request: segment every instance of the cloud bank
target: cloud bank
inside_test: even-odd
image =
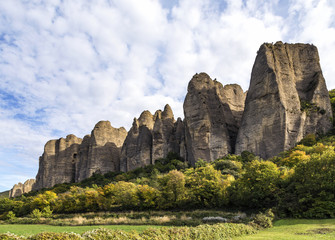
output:
[[[29,1],[12,0],[0,2],[0,129],[2,137],[0,139],[0,191],[8,189],[16,182],[35,177],[38,167],[38,156],[42,155],[44,143],[49,139],[64,137],[71,132],[81,138],[90,131],[99,120],[110,120],[114,127],[130,127],[133,117],[138,117],[142,111],[147,109],[153,112],[158,109],[162,109],[166,103],[171,105],[176,117],[183,117],[182,105],[186,92],[188,82],[196,72],[206,72],[211,76],[224,84],[238,83],[247,91],[252,67],[259,46],[264,42],[307,42],[318,46],[324,75],[329,89],[335,88],[333,61],[335,53],[335,2],[330,0],[259,1],[255,0],[173,0],[125,0],[121,1],[103,0],[92,1],[72,0]]]

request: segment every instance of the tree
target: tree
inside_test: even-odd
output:
[[[185,175],[181,172],[177,170],[172,170],[167,174],[163,176],[160,180],[160,184],[162,196],[163,203],[162,204],[169,208],[170,207],[175,207],[179,205],[181,205],[180,204],[184,198],[186,189],[185,188]]]
[[[304,151],[296,150],[294,152],[293,150],[289,156],[285,158],[280,160],[279,163],[281,165],[292,168],[298,165],[299,163],[307,161],[310,159],[310,156],[305,153]]]
[[[194,200],[198,206],[205,207],[205,206],[216,207],[224,206],[228,201],[226,188],[230,185],[232,178],[228,179],[223,177],[220,171],[214,169],[213,165],[207,165],[203,167],[199,167],[195,169],[190,169],[184,173],[188,176],[187,177],[186,185],[190,187],[190,191],[194,197]]]
[[[295,169],[295,173],[290,178],[286,187],[285,192],[281,199],[280,208],[284,214],[295,217],[320,218],[331,218],[335,217],[335,152],[329,149],[320,154],[313,154],[309,161],[299,163]]]
[[[160,192],[156,189],[147,185],[137,185],[137,193],[139,201],[140,202],[139,205],[141,209],[149,209],[156,208],[157,206],[157,199],[159,198],[160,194]]]
[[[246,165],[245,172],[242,177],[236,180],[229,189],[231,199],[230,200],[233,205],[246,207],[251,208],[268,208],[273,206],[277,203],[278,199],[277,195],[279,187],[280,177],[281,173],[276,164],[272,162],[268,161],[264,161],[254,160]]]

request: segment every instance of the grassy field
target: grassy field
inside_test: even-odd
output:
[[[108,229],[114,229],[127,231],[131,231],[133,230],[138,231],[142,231],[148,228],[158,228],[162,226],[142,225],[137,225],[139,226],[131,225],[115,225],[93,226],[62,226],[40,225],[39,224],[33,225],[7,224],[5,225],[0,225],[0,233],[4,233],[9,232],[13,233],[17,235],[22,235],[26,236],[39,233],[42,232],[73,232],[81,234],[85,232],[90,230],[95,229],[102,227]]]
[[[274,227],[269,229],[263,230],[256,234],[242,237],[234,238],[234,240],[263,240],[267,239],[276,240],[302,240],[331,239],[335,239],[335,219],[316,220],[294,219],[289,219],[287,220],[280,220],[274,223]]]
[[[263,230],[256,234],[242,237],[234,238],[234,240],[266,240],[270,239],[273,240],[296,240],[335,239],[335,219],[316,220],[294,219],[289,219],[287,220],[280,220],[275,222],[273,228]],[[25,225],[14,224],[10,225],[0,225],[0,233],[10,232],[18,235],[22,235],[26,236],[46,231],[51,232],[73,232],[81,234],[83,232],[101,227],[111,229],[115,229],[127,231],[135,230],[136,231],[142,231],[148,228],[158,228],[162,226],[138,225],[115,225],[93,226],[62,226],[40,225]]]

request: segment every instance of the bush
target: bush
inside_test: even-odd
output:
[[[256,215],[251,223],[253,226],[253,224],[257,225],[254,227],[259,228],[269,228],[273,227],[272,220],[273,222],[274,216],[274,215],[271,209],[264,213],[260,213]]]
[[[38,209],[34,209],[30,215],[30,217],[38,220],[42,217],[42,212]]]
[[[54,212],[50,209],[50,206],[45,207],[42,211],[42,215],[43,217],[48,218],[52,217],[52,213]]]
[[[19,236],[16,235],[11,233],[0,233],[0,240],[22,240],[26,239],[26,238]]]
[[[44,233],[40,233],[27,238],[29,240],[80,240],[84,239],[78,234],[74,233],[58,233],[46,232],[42,232]]]
[[[85,232],[82,236],[85,240],[99,240],[101,239],[108,240],[116,239],[121,240],[132,240],[143,239],[141,238],[140,238],[137,232],[125,232],[118,230],[110,230],[102,228],[98,229],[97,229]]]
[[[6,220],[8,220],[10,222],[14,222],[16,219],[16,215],[12,212],[14,211],[9,211],[6,216]]]

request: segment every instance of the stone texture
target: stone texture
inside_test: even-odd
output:
[[[21,182],[17,184],[15,184],[11,190],[10,189],[9,196],[10,198],[17,197],[25,193],[31,192],[33,184],[35,183],[35,179],[29,179],[22,184]]]
[[[142,167],[147,165],[152,164],[152,131],[155,123],[153,115],[149,111],[145,111],[140,115],[139,119],[134,118],[132,126],[128,133],[128,134],[122,147],[121,155],[121,159],[120,170],[126,172],[134,169],[138,167]]]
[[[121,157],[121,165],[120,169],[125,172],[154,163],[157,159],[166,157],[169,152],[173,152],[176,153],[182,157],[186,157],[185,148],[184,126],[182,121],[180,118],[176,121],[174,120],[174,116],[170,106],[166,105],[163,110],[165,111],[157,110],[153,116],[148,110],[143,112],[138,120],[135,117],[132,127],[129,132],[122,148]]]
[[[187,160],[193,165],[200,158],[210,162],[229,153],[233,153],[241,114],[240,111],[243,110],[244,94],[241,88],[236,85],[227,86],[225,90],[220,82],[214,81],[205,73],[201,73],[193,76],[188,86],[188,92],[184,101],[185,127],[185,131],[187,151]],[[242,96],[236,96],[240,94]]]
[[[45,146],[43,155],[40,158],[39,169],[33,189],[36,190],[43,188],[51,187],[58,183],[73,182],[77,182],[89,177],[94,173],[99,173],[103,174],[112,171],[120,171],[120,160],[121,148],[128,132],[123,127],[119,128],[113,128],[109,121],[100,121],[95,126],[90,135],[86,135],[83,140],[73,135],[68,135],[65,140],[63,137],[58,140],[50,140]]]
[[[243,92],[243,89],[237,84],[228,84],[223,87],[223,97],[228,105],[229,105],[230,109],[237,124],[238,129],[239,128],[244,110],[245,105],[245,101],[247,93],[248,92]]]
[[[284,44],[280,41],[275,44],[263,44],[259,50],[253,67],[250,85],[246,100],[245,110],[243,116],[240,130],[238,134],[236,146],[236,153],[238,154],[245,150],[249,151],[266,159],[276,155],[282,151],[290,149],[308,133],[326,133],[331,127],[330,117],[332,116],[330,103],[328,93],[319,62],[319,55],[316,47],[308,44]],[[308,109],[303,109],[304,103],[308,103],[313,106]]]
[[[170,106],[166,105],[163,112],[160,110],[156,111],[154,118],[155,120],[153,131],[153,135],[152,156],[153,161],[157,159],[166,157],[169,152],[174,151],[175,151],[173,144],[175,140],[174,133],[174,124],[175,122],[173,113]]]
[[[123,127],[117,128],[112,127],[110,121],[99,121],[95,126],[90,135],[85,136],[83,141],[79,148],[79,156],[80,160],[77,164],[76,169],[76,181],[80,181],[89,177],[94,173],[99,173],[104,174],[110,171],[116,172],[120,170],[120,160],[121,148],[125,139],[127,135],[127,131]]]
[[[39,168],[38,173],[36,177],[36,182],[33,187],[33,190],[37,190],[42,188],[46,188],[54,186],[55,184],[68,182],[75,182],[76,175],[76,170],[75,168],[76,164],[79,160],[78,154],[80,145],[83,139],[75,137],[72,133],[65,138],[61,138],[57,140],[51,140],[47,142],[44,148],[44,152],[39,161]]]

